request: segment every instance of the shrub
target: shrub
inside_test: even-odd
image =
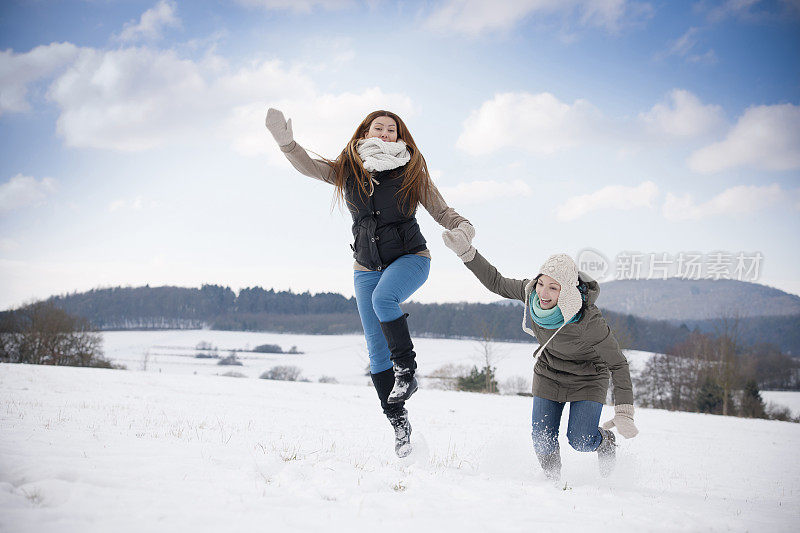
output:
[[[226,377],[243,378],[248,377],[244,374],[239,372],[234,371],[230,371],[222,374],[220,375]]]
[[[280,366],[275,366],[261,374],[260,378],[263,379],[285,381],[299,381],[301,377],[301,369],[295,366],[288,366],[278,365]]]
[[[282,349],[279,345],[273,344],[262,344],[264,345],[259,345],[255,347],[252,351],[259,353],[275,353],[280,354],[284,353]]]
[[[338,380],[334,377],[326,376],[321,376],[318,381],[321,383],[326,383],[337,384]]]
[[[243,364],[238,358],[235,353],[232,353],[226,357],[221,359],[217,364],[220,365],[239,366],[243,366]]]
[[[765,418],[766,416],[763,399],[762,399],[756,380],[748,380],[745,384],[744,389],[741,394],[740,409],[741,416],[753,418]]]
[[[722,414],[723,399],[724,389],[718,384],[709,378],[707,378],[700,387],[696,398],[697,410],[702,413],[718,414]]]
[[[767,418],[774,420],[794,422],[800,422],[800,417],[794,418],[789,408],[785,406],[776,404],[769,402],[766,406],[765,410]]]
[[[484,368],[479,371],[474,365],[469,374],[463,377],[459,377],[457,381],[457,389],[463,391],[497,393],[497,383],[494,376],[495,369],[491,367]]]

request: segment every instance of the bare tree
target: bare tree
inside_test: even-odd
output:
[[[117,367],[102,357],[102,336],[96,332],[86,319],[71,315],[48,302],[40,302],[6,313],[0,321],[0,360],[7,362],[35,364],[77,366],[90,366],[112,368]]]
[[[481,331],[481,337],[477,340],[479,357],[485,376],[485,383],[484,390],[488,393],[496,393],[496,382],[494,379],[494,375],[496,368],[496,364],[505,357],[505,354],[501,354],[495,341],[496,335],[496,325],[483,322],[480,327]]]
[[[741,385],[741,376],[739,370],[739,362],[740,338],[739,329],[740,319],[736,314],[724,316],[719,320],[715,329],[717,335],[715,351],[717,382],[723,390],[723,398],[722,415],[728,415],[731,408],[730,399],[732,392]]]

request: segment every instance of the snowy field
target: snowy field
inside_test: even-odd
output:
[[[394,456],[392,434],[367,375],[363,337],[199,331],[105,332],[105,354],[129,370],[109,370],[0,364],[0,532],[129,532],[374,531],[396,526],[423,531],[637,531],[796,531],[800,516],[800,463],[795,459],[800,440],[800,424],[637,409],[638,438],[620,441],[618,467],[611,478],[602,480],[597,472],[596,454],[581,454],[570,449],[562,430],[563,480],[556,486],[543,479],[530,443],[530,398],[433,390],[429,378],[409,403],[415,452],[403,461]],[[422,375],[448,364],[479,365],[479,345],[474,341],[415,339]],[[500,383],[522,377],[529,388],[534,344],[497,343],[492,346]],[[220,357],[235,349],[244,366],[218,366],[215,360],[194,358],[200,341],[216,346]],[[272,366],[297,365],[309,383],[254,379]],[[286,351],[293,345],[306,354],[259,354],[247,351],[260,344],[278,344]],[[766,400],[796,408],[798,393],[764,393]],[[651,354],[627,352],[634,372]],[[316,383],[321,376],[334,377],[340,384]],[[605,406],[602,421],[612,416],[613,408]],[[233,370],[245,378],[222,376]]]
[[[287,365],[300,367],[304,378],[315,381],[324,376],[333,377],[340,383],[358,385],[372,382],[366,374],[368,359],[363,335],[313,335],[201,330],[174,330],[170,331],[120,331],[103,333],[105,356],[115,362],[123,364],[130,370],[146,370],[150,372],[208,375],[220,375],[232,371],[256,378],[274,366]],[[483,367],[483,350],[479,342],[469,340],[429,339],[414,337],[414,341],[420,375],[425,376],[447,364]],[[533,343],[514,343],[498,342],[491,345],[491,355],[501,390],[507,387],[507,382],[512,379],[525,381],[524,390],[530,391],[533,364],[532,355],[537,345]],[[233,350],[244,350],[236,353],[243,366],[220,366],[217,359],[196,359],[197,345],[202,342],[215,346],[220,357],[225,357]],[[294,345],[304,354],[266,354],[249,351],[261,344],[277,344],[286,352]],[[652,354],[645,352],[625,351],[633,371],[641,367]],[[422,378],[421,386],[431,388],[435,381]]]

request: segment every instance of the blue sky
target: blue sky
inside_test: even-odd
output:
[[[332,190],[293,171],[262,125],[266,108],[274,105],[293,118],[295,137],[304,147],[334,158],[365,114],[377,108],[392,109],[405,119],[447,202],[477,226],[476,246],[507,276],[529,277],[551,253],[596,250],[608,261],[607,279],[629,275],[619,268],[628,256],[644,261],[643,278],[653,253],[677,272],[678,258],[693,254],[705,265],[701,275],[735,275],[735,257],[760,257],[756,281],[800,295],[798,231],[800,219],[800,2],[755,0],[702,1],[556,0],[386,2],[378,0],[63,1],[3,2],[0,14],[0,304],[4,308],[49,295],[104,286],[219,283],[236,289],[256,285],[299,291],[352,293],[349,216],[332,205]],[[422,301],[495,301],[442,244],[439,228],[423,209],[418,216],[434,257],[430,280],[413,298]]]

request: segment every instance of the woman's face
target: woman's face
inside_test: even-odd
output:
[[[552,309],[557,304],[561,289],[561,285],[554,279],[546,275],[542,275],[538,278],[535,290],[540,300],[540,307],[543,309]]]
[[[386,142],[396,142],[398,137],[397,132],[397,124],[393,118],[386,116],[379,116],[374,119],[370,125],[369,129],[366,134],[365,138],[377,137]]]

